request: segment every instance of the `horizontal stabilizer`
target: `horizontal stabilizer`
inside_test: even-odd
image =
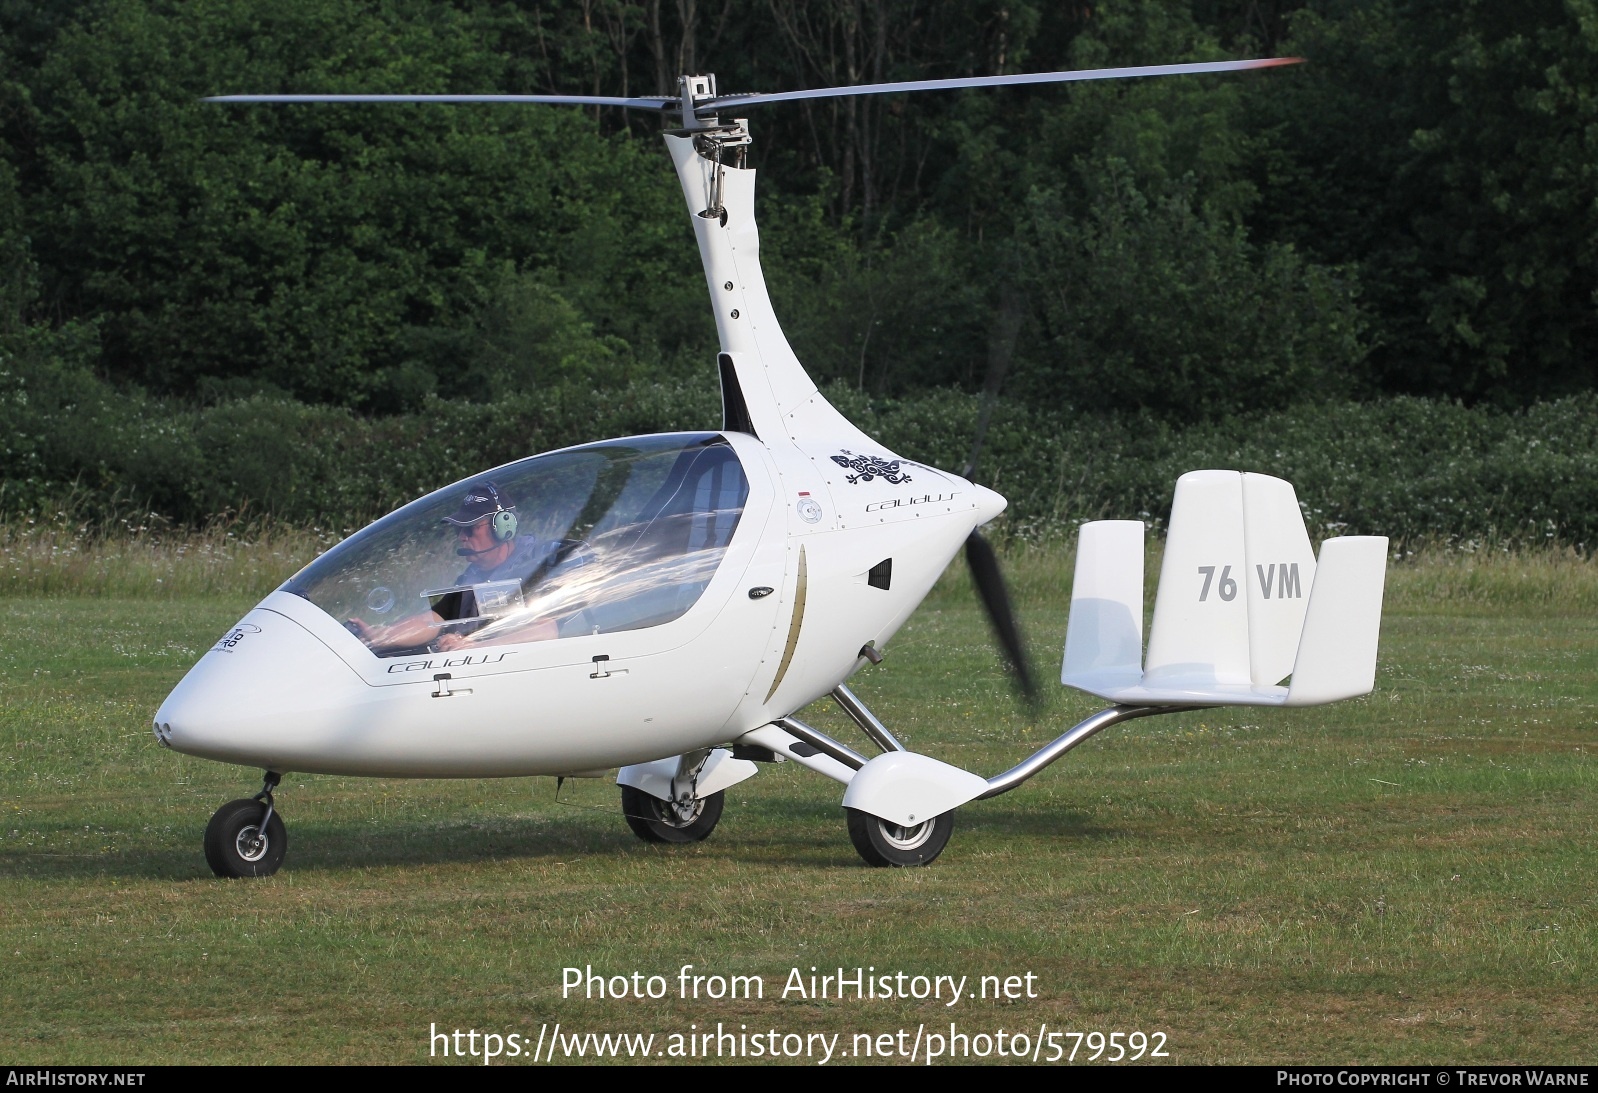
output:
[[[1317,705],[1367,693],[1373,688],[1388,540],[1378,536],[1327,539],[1316,562],[1292,485],[1270,476],[1203,470],[1182,476],[1177,485],[1145,662],[1140,657],[1142,606],[1142,526],[1132,521],[1094,521],[1081,527],[1062,677],[1065,684],[1121,704],[1154,706]]]
[[[1285,687],[1259,687],[1243,684],[1218,684],[1207,678],[1195,677],[1187,680],[1169,677],[1160,679],[1153,686],[1143,682],[1133,686],[1110,689],[1079,688],[1118,704],[1145,706],[1183,706],[1202,707],[1225,706],[1280,706],[1286,704],[1289,689]]]

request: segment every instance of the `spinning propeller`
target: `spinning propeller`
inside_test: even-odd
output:
[[[1000,568],[991,545],[975,529],[967,539],[965,553],[975,586],[1001,646],[1012,679],[1034,714],[1039,711],[1039,697],[1026,657],[1023,639],[1012,611]],[[989,340],[988,360],[982,400],[971,455],[959,474],[975,483],[978,464],[996,400],[1013,357],[1017,337],[1025,317],[1023,300],[1010,284],[1014,279],[1001,274],[998,279],[1001,287]]]
[[[974,586],[1003,652],[1013,682],[1034,712],[1039,704],[1039,694],[1031,672],[1019,626],[1012,610],[1004,580],[993,548],[979,531],[973,531],[966,540],[965,555]]]

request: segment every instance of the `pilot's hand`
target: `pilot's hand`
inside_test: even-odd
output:
[[[441,634],[434,644],[439,651],[452,651],[466,646],[469,642],[465,635],[454,632]]]
[[[370,644],[374,636],[372,628],[362,620],[355,618],[346,619],[346,628],[363,641]]]

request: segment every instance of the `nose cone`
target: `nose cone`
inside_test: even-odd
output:
[[[1007,501],[1005,497],[995,491],[980,485],[972,485],[975,492],[978,518],[978,526],[985,524],[999,516],[1007,506]]]
[[[204,758],[282,770],[294,757],[296,739],[325,720],[325,712],[346,706],[369,688],[326,646],[298,624],[277,612],[256,608],[230,630],[194,666],[156,712],[154,732],[161,745]]]

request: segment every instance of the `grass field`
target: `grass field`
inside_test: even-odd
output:
[[[628,834],[610,781],[569,782],[557,803],[552,780],[413,782],[290,775],[278,797],[292,841],[284,872],[261,882],[219,882],[205,868],[199,838],[215,807],[257,789],[259,775],[161,751],[148,733],[150,714],[186,669],[312,541],[231,547],[199,578],[163,545],[58,548],[58,560],[29,555],[15,538],[0,625],[0,947],[0,1059],[10,1063],[429,1062],[429,1027],[511,1033],[655,1032],[657,1051],[691,1028],[839,1034],[834,1062],[850,1062],[855,1033],[986,1033],[1049,1030],[1164,1033],[1171,1062],[1592,1062],[1598,976],[1598,763],[1598,565],[1554,554],[1426,557],[1392,569],[1377,690],[1370,698],[1314,711],[1191,712],[1112,728],[1015,793],[962,808],[949,850],[927,870],[868,870],[849,847],[836,786],[786,763],[733,789],[716,835],[692,848],[647,847]],[[1031,725],[1005,694],[982,622],[960,575],[950,575],[856,688],[909,746],[988,775],[1005,768],[1094,708],[1062,692]],[[781,998],[791,968],[966,976],[1033,974],[1036,999],[938,1001]],[[1068,597],[1069,556],[1037,550],[1011,559],[1015,585],[1044,676],[1056,671]],[[662,1000],[561,998],[562,968],[590,966],[607,974],[661,974],[671,989]],[[703,974],[763,976],[764,1000],[678,999],[678,970],[687,963]],[[840,718],[818,706],[805,716],[854,740]]]

